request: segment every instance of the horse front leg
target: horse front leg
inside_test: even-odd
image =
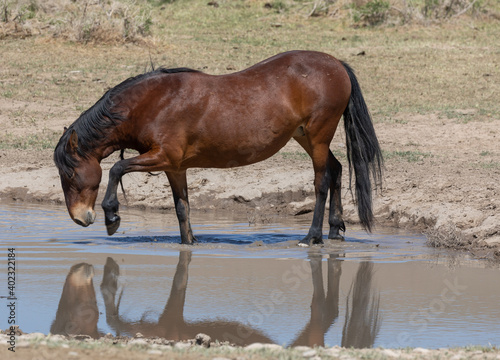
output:
[[[109,235],[113,235],[119,227],[120,223],[120,216],[118,215],[119,203],[117,196],[117,191],[118,185],[122,176],[128,173],[137,171],[144,172],[163,170],[169,165],[164,155],[161,151],[155,150],[157,151],[151,151],[129,159],[121,160],[114,164],[109,173],[109,178],[108,185],[105,196],[101,204],[105,214],[105,222],[108,234]]]
[[[105,196],[101,205],[104,211],[105,217],[105,223],[107,230],[108,235],[112,235],[116,232],[120,225],[120,216],[118,215],[119,203],[117,196],[117,189],[119,182],[121,178],[124,174],[124,168],[123,164],[124,160],[123,160],[116,163],[110,170],[108,184]]]
[[[190,222],[190,211],[188,197],[188,193],[186,171],[180,172],[166,172],[173,194],[176,212],[179,224],[182,244],[192,244],[197,241],[193,234]]]

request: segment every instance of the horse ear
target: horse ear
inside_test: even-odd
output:
[[[78,147],[78,136],[75,130],[72,130],[70,137],[67,144],[67,150],[68,150],[73,153],[77,151]]]
[[[65,125],[63,132],[63,136],[65,134],[68,129]]]

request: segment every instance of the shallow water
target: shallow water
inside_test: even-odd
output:
[[[283,345],[323,345],[403,347],[409,346],[433,348],[472,345],[498,345],[500,306],[499,269],[480,261],[428,248],[423,236],[393,229],[377,229],[377,233],[369,235],[360,230],[348,228],[346,243],[327,241],[324,247],[300,248],[295,245],[307,232],[311,220],[304,217],[274,218],[267,224],[250,225],[245,215],[194,212],[192,217],[193,229],[200,242],[194,246],[180,246],[177,221],[172,210],[166,213],[125,209],[121,210],[122,226],[114,237],[107,236],[102,220],[87,228],[79,227],[71,221],[64,207],[32,204],[0,203],[0,253],[7,254],[9,248],[16,248],[16,322],[24,332],[81,332],[96,336],[100,334],[162,336],[171,339],[193,338],[199,331],[208,334],[213,338],[244,344],[255,342],[271,342]],[[0,273],[0,301],[7,303],[7,256],[2,257]],[[0,328],[8,328],[8,315],[5,304],[0,304]]]

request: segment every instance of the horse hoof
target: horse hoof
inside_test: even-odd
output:
[[[105,222],[107,230],[108,235],[110,236],[114,234],[116,232],[120,225],[120,217],[117,215],[116,214],[113,218],[108,220],[108,218],[105,219]]]
[[[337,235],[334,235],[328,238],[331,240],[344,241],[345,241],[345,237],[339,234],[335,234]]]

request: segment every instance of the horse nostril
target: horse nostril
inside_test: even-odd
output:
[[[75,218],[74,221],[75,223],[81,226],[85,226],[85,224],[80,220]]]

